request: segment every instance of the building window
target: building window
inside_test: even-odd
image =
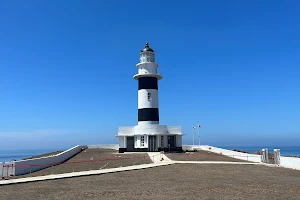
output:
[[[140,60],[141,64],[142,62],[146,62],[146,56],[143,52],[140,56]]]
[[[154,62],[154,54],[150,53],[151,52],[147,52],[146,55],[146,61],[149,62]]]
[[[144,136],[141,136],[141,146],[143,147],[145,144],[145,140]]]
[[[164,147],[164,136],[162,134],[161,139],[161,147]]]
[[[151,101],[151,93],[148,93],[148,101]]]
[[[143,52],[145,53],[141,53],[140,56],[140,61],[141,63],[146,62],[155,62],[155,54],[151,52]]]

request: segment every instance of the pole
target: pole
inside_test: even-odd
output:
[[[199,143],[199,149],[200,147],[200,127],[198,125],[198,131]]]
[[[192,131],[193,139],[193,148],[194,146],[194,127],[192,127]]]
[[[5,162],[3,162],[2,165],[2,179],[4,176],[4,168]]]

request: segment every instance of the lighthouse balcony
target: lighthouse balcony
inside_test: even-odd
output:
[[[146,73],[142,73],[136,74],[132,77],[136,80],[137,80],[141,77],[155,77],[159,80],[163,79],[162,78],[162,74],[160,73],[150,73],[144,72]]]

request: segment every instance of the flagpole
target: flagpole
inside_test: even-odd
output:
[[[194,145],[194,127],[192,127],[192,131],[193,139],[193,147]]]
[[[198,131],[199,143],[199,149],[200,147],[200,125],[198,125]]]

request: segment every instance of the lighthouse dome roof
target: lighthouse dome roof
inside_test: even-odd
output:
[[[141,54],[143,52],[153,52],[154,54],[154,50],[151,48],[149,46],[148,41],[145,45],[145,47],[141,50]]]

